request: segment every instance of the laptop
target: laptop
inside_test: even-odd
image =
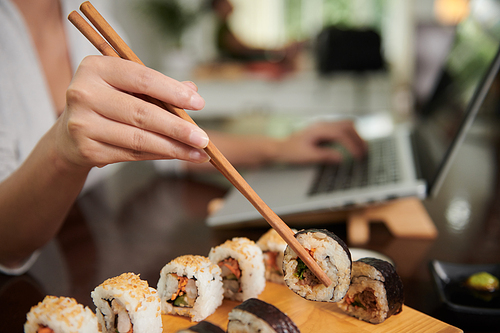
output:
[[[416,112],[417,118],[413,126],[397,126],[390,135],[368,141],[369,151],[366,159],[357,162],[346,155],[345,162],[338,165],[277,166],[244,173],[243,177],[270,208],[292,227],[296,221],[302,225],[307,221],[287,218],[305,214],[314,214],[379,203],[394,199],[413,196],[422,199],[436,195],[466,134],[481,106],[500,67],[499,33],[495,33],[497,28],[491,21],[484,22],[471,14],[469,18],[458,25],[454,40],[435,86],[434,92],[422,108]],[[260,226],[266,223],[258,212],[237,189],[233,188],[227,194],[221,207],[208,217],[206,223],[212,227],[225,227]]]

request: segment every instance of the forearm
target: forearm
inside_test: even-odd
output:
[[[14,266],[29,256],[32,252],[41,247],[54,237],[62,224],[68,211],[78,195],[84,183],[88,173],[88,169],[70,168],[59,160],[50,144],[53,133],[49,131],[46,136],[41,140],[30,155],[18,169],[0,184],[0,263],[6,266]]]
[[[81,189],[91,168],[126,161],[165,159],[177,159],[201,163],[207,161],[208,157],[203,149],[209,141],[206,133],[196,126],[172,114],[155,104],[136,97],[146,95],[184,109],[201,110],[205,103],[192,84],[184,84],[151,69],[132,62],[111,57],[89,56],[81,62],[66,92],[66,107],[53,126],[39,142],[32,153],[14,173],[0,183],[0,263],[11,266],[24,259],[55,236]]]
[[[325,142],[337,142],[346,148],[355,158],[361,158],[366,152],[366,144],[356,131],[352,122],[348,121],[324,122],[311,125],[282,139],[262,136],[240,136],[232,134],[214,132],[210,133],[210,139],[236,168],[241,167],[257,167],[272,163],[303,164],[326,163],[339,163],[343,157],[342,153],[327,146],[321,144]],[[192,171],[215,170],[207,163],[197,165],[186,163],[186,170]]]

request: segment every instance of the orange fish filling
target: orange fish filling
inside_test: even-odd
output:
[[[54,333],[54,331],[50,328],[46,326],[40,325],[39,326],[39,327],[37,331],[37,333]]]
[[[186,293],[186,289],[185,289],[188,282],[188,278],[185,276],[178,276],[178,275],[174,273],[171,275],[174,275],[178,280],[178,289],[171,297],[172,302],[174,300],[179,296],[181,296],[185,294]]]
[[[238,280],[241,276],[241,271],[237,260],[233,258],[228,258],[224,260],[218,263],[218,264],[222,269],[222,266],[224,266],[228,268],[235,276]]]

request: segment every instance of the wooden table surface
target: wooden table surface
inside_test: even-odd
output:
[[[76,297],[77,301],[94,309],[89,292],[106,279],[127,272],[137,273],[155,288],[162,267],[175,257],[186,254],[208,255],[210,248],[236,236],[244,236],[256,241],[268,228],[256,228],[217,230],[206,227],[207,206],[212,199],[222,197],[227,189],[217,176],[200,179],[168,177],[158,174],[150,162],[128,163],[107,181],[79,198],[56,239],[44,249],[37,262],[28,273],[17,277],[0,275],[0,332],[21,332],[26,313],[47,294]],[[462,263],[500,263],[500,190],[498,172],[498,147],[489,136],[469,136],[437,198],[426,200],[424,204],[439,232],[436,240],[394,238],[382,224],[372,224],[370,241],[361,247],[380,252],[393,260],[404,283],[406,311],[420,313],[469,332],[499,332],[500,318],[457,313],[443,305],[439,298],[429,270],[429,264],[432,259]],[[346,223],[328,221],[317,226],[325,227],[346,240]],[[306,328],[311,324],[308,319],[302,323],[305,333],[313,331]]]

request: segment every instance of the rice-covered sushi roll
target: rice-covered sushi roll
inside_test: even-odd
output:
[[[225,298],[238,301],[244,301],[249,298],[258,296],[265,289],[265,271],[262,252],[260,248],[252,241],[244,237],[236,237],[218,246],[211,249],[209,255],[209,259],[214,263],[221,267],[221,273]]]
[[[402,282],[393,265],[386,261],[374,258],[363,258],[353,262],[353,269],[351,285],[345,297],[338,305],[343,310],[350,315],[365,321],[376,324],[381,323],[391,316],[401,312],[404,300],[403,287]]]
[[[272,228],[262,235],[256,243],[262,249],[265,268],[265,277],[267,281],[270,281],[275,283],[284,284],[284,277],[282,267],[284,252],[286,248],[287,244],[283,239],[276,231],[276,230]],[[293,233],[297,231],[292,229]]]
[[[287,286],[297,294],[309,300],[331,302],[337,302],[341,300],[348,290],[351,278],[351,268],[352,264],[350,251],[346,245],[340,238],[330,231],[323,229],[308,229],[297,232],[295,236],[298,241],[308,252],[330,279],[333,282],[327,287],[323,284],[319,280],[291,248],[288,245],[285,251],[283,263],[284,279]]]
[[[218,326],[207,321],[202,321],[197,324],[193,326],[186,329],[182,329],[176,332],[177,333],[226,333],[223,329]]]
[[[194,321],[198,322],[204,319],[213,313],[222,304],[223,298],[223,287],[221,275],[221,270],[218,265],[211,262],[207,257],[195,255],[183,255],[171,261],[162,268],[157,288],[161,300],[162,314],[176,314],[189,317]]]
[[[32,307],[27,314],[27,320],[24,325],[24,333],[31,333],[44,332],[47,333],[98,333],[98,326],[96,316],[89,308],[78,303],[74,298],[49,296],[44,297],[43,301]]]
[[[299,333],[300,331],[290,318],[276,307],[266,302],[255,298],[251,298],[237,306],[229,313],[228,318],[229,320],[227,330],[228,333]]]
[[[96,307],[96,315],[102,333],[125,333],[129,332],[140,333],[161,333],[162,329],[161,308],[160,299],[156,290],[148,285],[147,281],[141,280],[139,276],[133,273],[124,273],[119,276],[108,279],[98,286],[91,292],[91,296]]]

